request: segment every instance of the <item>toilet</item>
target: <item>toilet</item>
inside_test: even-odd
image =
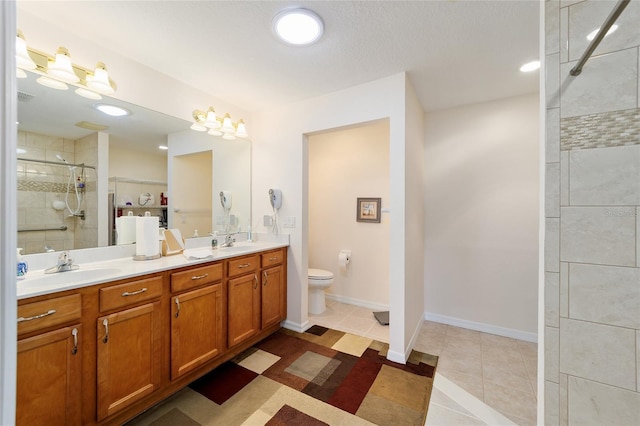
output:
[[[333,283],[334,277],[333,273],[329,271],[310,268],[308,271],[308,286],[309,290],[308,294],[309,306],[309,314],[320,314],[324,312],[326,308],[324,290],[329,287]]]

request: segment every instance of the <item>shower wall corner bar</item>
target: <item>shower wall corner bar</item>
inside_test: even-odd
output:
[[[578,76],[582,72],[582,68],[598,46],[602,40],[607,34],[610,28],[615,22],[619,16],[631,0],[619,0],[612,11],[598,31],[598,32],[576,64],[570,71],[570,76]]]

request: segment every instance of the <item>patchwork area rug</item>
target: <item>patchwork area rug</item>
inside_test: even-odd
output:
[[[406,365],[394,363],[386,359],[388,344],[362,337],[313,325],[305,334],[282,329],[193,383],[156,407],[131,421],[129,425],[177,426],[220,425],[305,425],[424,425],[438,357],[413,351]]]

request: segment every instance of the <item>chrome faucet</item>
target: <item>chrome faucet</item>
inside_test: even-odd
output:
[[[224,243],[223,244],[222,243],[220,247],[232,247],[234,242],[235,242],[235,237],[234,239],[233,234],[229,233],[230,234],[226,234]]]
[[[45,274],[49,274],[53,273],[69,271],[78,269],[80,265],[73,264],[73,260],[70,256],[69,251],[64,251],[59,254],[58,260],[56,265],[49,268],[44,271]]]

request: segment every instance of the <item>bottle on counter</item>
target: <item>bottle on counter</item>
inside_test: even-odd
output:
[[[218,239],[217,232],[214,232],[212,236],[211,247],[214,250],[218,248]]]
[[[25,278],[28,270],[28,265],[26,261],[24,259],[22,253],[21,253],[23,249],[21,248],[17,248],[17,279],[21,280]]]

